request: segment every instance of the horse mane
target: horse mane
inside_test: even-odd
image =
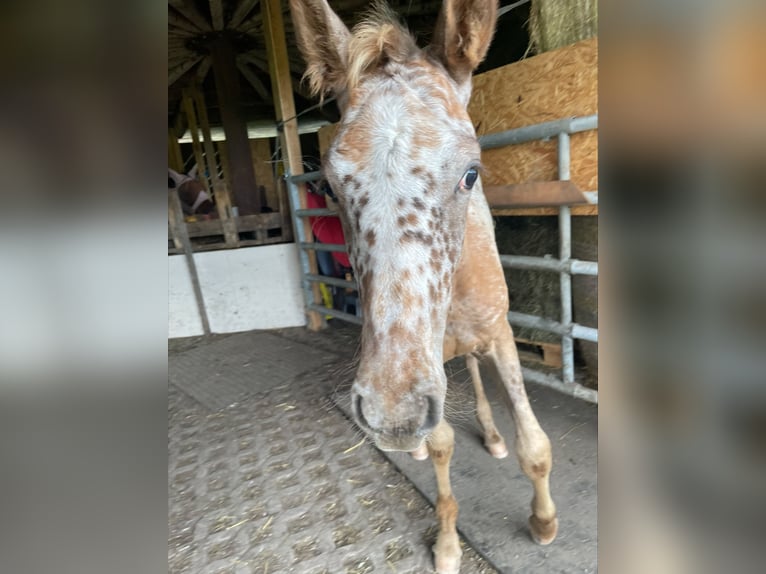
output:
[[[347,89],[352,90],[358,86],[364,75],[374,71],[389,61],[400,63],[405,63],[417,52],[418,48],[413,36],[401,23],[396,15],[385,2],[377,0],[361,22],[354,26],[348,48]]]

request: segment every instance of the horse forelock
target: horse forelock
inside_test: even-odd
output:
[[[365,18],[354,27],[348,48],[347,89],[350,91],[357,87],[366,75],[376,72],[381,67],[391,61],[402,64],[412,58],[419,50],[414,38],[398,19],[395,13],[385,4],[377,1]]]

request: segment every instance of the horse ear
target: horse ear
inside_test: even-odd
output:
[[[168,168],[168,171],[170,176],[173,180],[176,186],[178,188],[185,178],[186,177],[182,175],[170,168]]]
[[[441,60],[452,77],[460,84],[469,80],[473,71],[485,57],[493,36],[497,17],[497,0],[444,0],[430,47],[431,53]]]
[[[197,176],[198,166],[196,163],[187,174],[191,179],[196,179]]]
[[[311,92],[315,95],[333,94],[338,95],[345,89],[349,40],[351,35],[347,27],[330,7],[326,0],[289,0],[298,47],[307,65],[304,77],[308,81]]]

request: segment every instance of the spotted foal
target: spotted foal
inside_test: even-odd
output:
[[[449,466],[454,444],[453,430],[442,416],[447,382],[443,362],[464,355],[476,388],[479,418],[488,450],[498,458],[508,454],[503,439],[495,428],[479,375],[478,360],[486,357],[495,364],[512,403],[516,432],[515,448],[521,466],[534,485],[530,523],[533,539],[542,544],[551,543],[557,532],[556,509],[549,493],[550,443],[529,406],[510,325],[505,318],[508,310],[507,289],[495,242],[493,223],[480,181],[480,150],[475,131],[466,110],[471,91],[471,74],[485,56],[496,25],[496,0],[445,0],[430,46],[422,50],[386,7],[379,5],[351,33],[324,0],[289,0],[298,43],[307,63],[306,77],[315,94],[336,96],[342,115],[337,134],[324,159],[323,171],[338,197],[353,268],[359,281],[364,316],[360,361],[351,395],[354,418],[380,449],[409,451],[423,457],[425,444],[435,467],[438,492],[436,511],[440,527],[434,553],[438,573],[458,572],[461,552],[456,531],[457,504],[450,487]]]

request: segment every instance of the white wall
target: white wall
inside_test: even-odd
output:
[[[197,253],[194,257],[212,333],[225,333],[306,325],[305,310],[301,290],[300,264],[296,245],[292,243]],[[203,331],[184,255],[169,256],[169,293],[169,338],[201,335]]]

